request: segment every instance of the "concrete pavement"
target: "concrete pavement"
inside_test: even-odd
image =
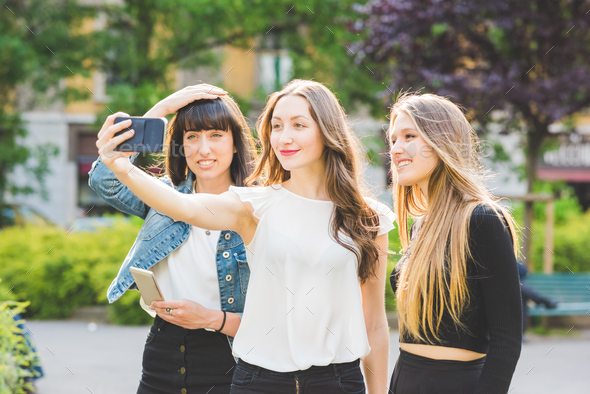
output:
[[[101,324],[95,325],[78,321],[31,321],[26,324],[34,335],[37,347],[42,359],[45,377],[37,381],[38,394],[75,394],[79,393],[106,394],[126,394],[135,393],[141,373],[141,360],[144,342],[150,327],[124,327]],[[512,381],[510,394],[590,394],[590,330],[578,331],[574,330],[562,337],[533,337],[523,345],[522,353]],[[390,349],[390,374],[398,354],[398,334],[392,330]]]

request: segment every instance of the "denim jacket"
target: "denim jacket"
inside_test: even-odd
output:
[[[122,296],[127,289],[138,289],[128,268],[133,267],[148,269],[165,258],[187,240],[190,232],[191,225],[173,219],[148,206],[119,181],[110,169],[99,158],[93,164],[89,174],[89,186],[103,199],[119,211],[142,218],[144,222],[133,245],[125,259],[116,278],[112,282],[107,292],[108,302],[112,303]],[[216,259],[221,300],[221,310],[236,313],[242,316],[250,272],[247,262],[244,242],[237,233],[228,230],[221,232],[217,245]],[[192,192],[193,173],[189,171],[186,182],[174,187],[168,176],[160,178],[161,181],[181,192],[188,194]],[[229,344],[233,343],[232,337]]]

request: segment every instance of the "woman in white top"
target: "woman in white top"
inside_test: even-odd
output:
[[[262,144],[262,154],[252,178],[264,176],[264,188],[230,187],[230,191],[219,195],[183,195],[161,185],[123,160],[110,161],[110,168],[120,180],[147,204],[176,219],[209,229],[230,229],[239,233],[246,245],[251,274],[243,318],[234,341],[234,355],[240,358],[232,382],[232,393],[275,393],[283,391],[313,393],[366,393],[359,363],[360,358],[369,393],[385,393],[387,389],[388,331],[384,303],[388,233],[393,227],[394,215],[385,205],[363,197],[359,188],[360,164],[357,141],[345,120],[345,115],[335,96],[322,84],[312,81],[294,80],[278,92],[272,94],[258,122],[258,131]],[[100,151],[101,155],[113,155],[112,147],[131,137],[132,131],[112,139],[111,144]]]
[[[90,174],[90,185],[104,199],[119,210],[145,219],[137,238],[106,294],[110,302],[114,302],[130,288],[136,288],[129,267],[135,267],[151,270],[155,275],[166,301],[156,303],[158,307],[152,309],[142,305],[155,319],[145,343],[142,364],[142,374],[137,394],[191,393],[226,394],[230,391],[232,373],[237,361],[232,357],[231,342],[239,326],[244,304],[249,274],[244,244],[239,235],[228,230],[216,231],[195,227],[183,221],[175,221],[153,205],[147,205],[130,190],[118,181],[109,168],[112,160],[125,160],[131,164],[124,154],[102,155],[94,164]],[[220,194],[227,191],[231,185],[245,186],[245,179],[253,172],[254,146],[248,126],[236,103],[220,89],[203,84],[183,89],[156,104],[145,116],[160,117],[176,113],[169,125],[166,145],[165,176],[156,181],[168,189],[189,195],[196,193]],[[110,142],[112,130],[124,130],[127,125],[123,122],[113,126],[114,117],[129,115],[118,113],[108,117],[98,136],[97,147],[101,149]]]

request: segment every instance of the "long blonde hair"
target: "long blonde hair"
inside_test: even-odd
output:
[[[265,107],[257,122],[257,128],[262,145],[262,151],[255,170],[247,181],[260,178],[265,186],[275,185],[290,179],[290,172],[282,167],[271,146],[270,137],[272,130],[272,118],[274,110],[279,100],[290,95],[296,95],[305,98],[309,104],[310,114],[318,126],[325,146],[323,156],[326,167],[326,187],[328,196],[335,205],[331,220],[331,236],[336,242],[356,255],[358,262],[358,274],[362,282],[375,275],[379,254],[379,248],[375,241],[379,222],[377,214],[364,200],[360,185],[360,175],[361,165],[359,149],[360,144],[347,124],[345,112],[332,92],[321,83],[307,80],[293,80],[280,91],[271,94]],[[348,235],[355,245],[342,240],[340,234]]]
[[[394,208],[397,217],[402,250],[406,251],[409,245],[408,232],[408,217],[418,218],[419,233],[412,241],[411,252],[400,269],[398,287],[396,294],[400,333],[430,343],[441,341],[438,333],[445,311],[449,314],[457,327],[469,331],[461,320],[462,313],[470,301],[467,283],[467,262],[472,256],[469,247],[469,224],[473,210],[482,203],[492,208],[501,221],[505,218],[512,236],[515,256],[519,253],[515,222],[510,214],[486,187],[484,181],[487,175],[480,161],[481,142],[458,106],[447,99],[433,94],[411,94],[405,93],[398,98],[391,111],[390,136],[396,117],[403,112],[411,118],[419,134],[439,159],[438,164],[432,171],[429,179],[426,199],[417,185],[405,186],[397,184],[397,169],[392,164]]]

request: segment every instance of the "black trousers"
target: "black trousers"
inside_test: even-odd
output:
[[[400,355],[395,366],[390,385],[390,393],[397,394],[423,394],[427,393],[446,394],[472,394],[475,390],[485,361],[485,357],[472,361],[437,360],[413,354],[400,349]]]
[[[253,365],[239,359],[232,381],[231,394],[348,394],[365,394],[365,385],[358,360],[352,362],[339,364],[332,364],[325,366],[313,366],[303,371],[287,372],[277,372]]]
[[[157,316],[149,332],[144,349],[142,377],[137,392],[139,394],[163,394],[167,393],[190,394],[226,394],[230,391],[232,376],[236,365],[226,335],[220,333],[207,331],[203,329],[191,330],[169,323]]]

